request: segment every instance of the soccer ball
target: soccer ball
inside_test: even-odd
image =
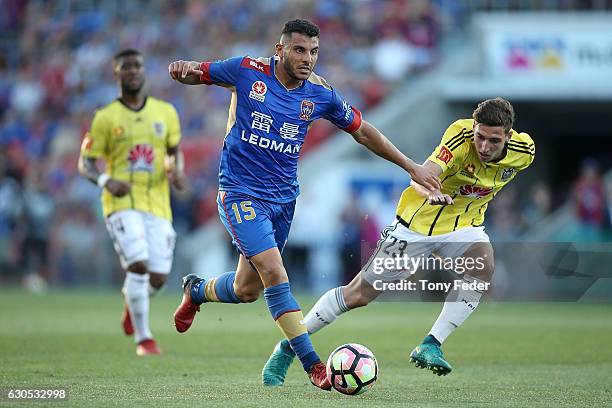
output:
[[[326,369],[327,377],[334,389],[344,394],[351,395],[362,394],[372,387],[376,381],[378,376],[378,367],[376,359],[372,352],[367,348],[362,345],[354,343],[350,343],[341,346],[335,349],[328,358]]]

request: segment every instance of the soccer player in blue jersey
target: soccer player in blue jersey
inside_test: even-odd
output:
[[[373,126],[364,120],[359,110],[347,103],[338,92],[313,71],[319,53],[319,28],[307,20],[292,20],[285,24],[274,56],[266,58],[237,57],[215,62],[174,61],[169,66],[170,77],[178,82],[191,85],[216,85],[228,88],[232,93],[227,131],[220,163],[218,205],[220,218],[240,253],[237,269],[207,281],[191,274],[183,278],[183,298],[174,315],[176,329],[181,332],[188,330],[201,304],[207,302],[243,303],[256,301],[262,291],[271,314],[315,386],[327,390],[332,387],[326,378],[324,365],[315,351],[305,327],[301,310],[290,290],[289,281],[281,256],[292,221],[296,198],[299,193],[297,178],[297,161],[308,129],[316,119],[325,118],[351,135],[358,142],[376,154],[398,165],[408,172],[415,181],[433,191],[440,188],[439,180],[431,171],[407,158]]]

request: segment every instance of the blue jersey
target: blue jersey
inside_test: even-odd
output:
[[[201,63],[202,79],[207,84],[224,86],[232,91],[227,130],[221,159],[219,175],[219,187],[221,191],[237,192],[273,202],[282,203],[293,201],[300,194],[297,178],[297,162],[308,129],[315,119],[324,118],[351,134],[361,126],[361,113],[346,102],[336,90],[329,86],[325,80],[313,73],[297,88],[288,91],[274,75],[275,57],[254,59],[249,57],[236,57],[222,61]]]

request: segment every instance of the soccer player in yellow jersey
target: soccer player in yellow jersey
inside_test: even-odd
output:
[[[96,111],[89,131],[83,140],[79,162],[79,172],[102,188],[102,205],[107,227],[122,266],[127,271],[122,291],[125,297],[126,306],[122,322],[123,330],[128,336],[134,333],[138,355],[160,354],[160,350],[154,340],[149,327],[149,297],[161,289],[171,269],[175,240],[170,203],[169,178],[178,189],[184,188],[185,182],[181,155],[178,146],[181,135],[179,119],[176,111],[171,104],[147,95],[144,88],[145,80],[143,56],[138,50],[128,49],[117,53],[113,59],[114,74],[120,86],[120,97],[102,108]],[[106,163],[105,172],[100,172],[96,164],[100,158]]]
[[[431,256],[457,261],[455,270],[461,278],[456,280],[448,294],[441,313],[423,342],[412,351],[410,358],[417,366],[427,368],[439,375],[447,375],[453,368],[444,358],[440,347],[451,332],[463,323],[476,308],[482,295],[488,287],[494,270],[493,249],[482,225],[488,204],[503,187],[534,161],[535,144],[528,134],[513,130],[514,110],[509,102],[501,98],[482,101],[473,113],[472,118],[459,120],[450,125],[444,134],[441,142],[424,164],[440,177],[442,188],[434,191],[428,190],[413,181],[403,193],[398,204],[396,220],[384,230],[373,255],[360,272],[348,285],[330,290],[321,297],[304,319],[304,325],[311,334],[331,323],[341,314],[349,310],[367,305],[392,283],[402,282],[415,272],[414,263],[398,262],[403,259],[416,260]],[[264,383],[270,385],[282,385],[288,368],[294,356],[284,340],[277,344],[262,373]]]

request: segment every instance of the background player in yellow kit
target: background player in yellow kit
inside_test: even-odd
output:
[[[395,268],[376,270],[377,259],[406,256],[411,257],[429,256],[434,252],[442,258],[455,259],[459,258],[480,260],[462,274],[462,282],[468,283],[449,293],[439,316],[423,342],[412,351],[410,358],[419,367],[425,367],[440,375],[447,375],[453,368],[443,357],[440,347],[450,333],[464,322],[475,309],[494,271],[493,249],[482,225],[488,204],[503,187],[534,161],[535,145],[530,136],[513,130],[514,110],[509,102],[501,98],[482,101],[473,113],[472,118],[459,120],[450,125],[444,134],[441,142],[424,164],[440,177],[443,189],[431,191],[414,182],[403,193],[398,204],[396,220],[384,230],[373,255],[360,272],[348,285],[331,289],[320,298],[303,320],[310,335],[333,322],[339,315],[349,310],[366,305],[383,292],[375,289],[376,281],[393,282],[408,278],[413,271]],[[262,372],[263,383],[267,385],[282,385],[288,368],[293,359],[293,353],[284,339],[277,344]]]
[[[171,223],[169,178],[177,188],[183,188],[185,183],[182,160],[178,147],[181,134],[179,119],[175,109],[171,104],[146,95],[144,87],[145,79],[143,55],[136,50],[128,49],[117,53],[113,59],[114,73],[120,87],[120,97],[102,108],[96,111],[89,131],[84,138],[79,159],[79,172],[102,188],[102,204],[107,228],[126,274],[123,290],[126,306],[122,323],[126,335],[135,335],[138,355],[159,354],[160,350],[156,345],[149,327],[149,296],[157,292],[164,284],[171,269],[176,234]],[[105,172],[100,172],[95,164],[101,158],[106,164]]]

